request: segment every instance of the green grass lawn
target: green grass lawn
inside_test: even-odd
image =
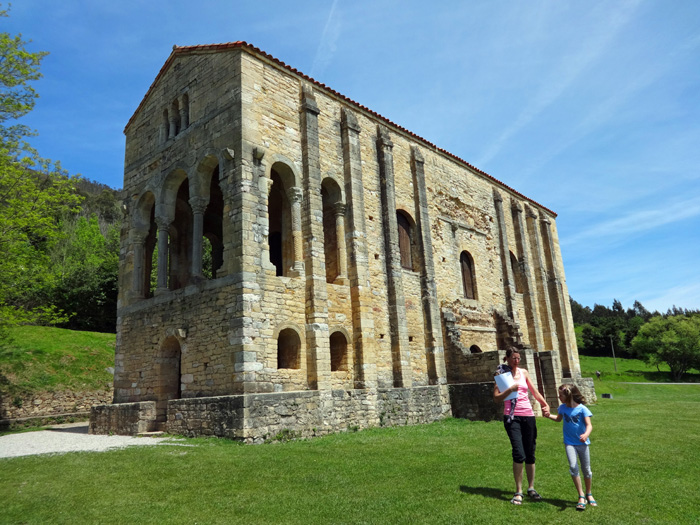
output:
[[[545,499],[539,503],[527,501],[519,508],[508,503],[513,491],[509,442],[501,423],[450,419],[430,425],[374,429],[307,440],[247,447],[227,440],[207,439],[184,440],[181,445],[135,448],[106,452],[0,459],[0,523],[244,523],[248,524],[411,523],[607,523],[698,523],[697,466],[700,462],[700,419],[696,416],[700,403],[700,385],[641,385],[609,382],[613,397],[590,407],[594,415],[591,451],[594,475],[593,492],[600,506],[581,513],[574,510],[576,497],[563,450],[560,424],[542,419],[538,421],[537,487]]]
[[[669,366],[663,364],[658,367],[647,364],[643,360],[606,357],[600,357],[579,355],[582,376],[596,378],[596,370],[601,372],[600,381],[596,381],[596,389],[599,383],[605,384],[611,382],[672,382]],[[692,369],[682,376],[681,382],[689,382],[700,383],[700,373],[696,370]]]
[[[10,396],[41,391],[70,390],[101,390],[111,386],[113,377],[106,369],[114,366],[115,334],[74,331],[50,327],[34,326],[20,326],[10,329],[13,340],[11,344],[0,345],[0,390]]]

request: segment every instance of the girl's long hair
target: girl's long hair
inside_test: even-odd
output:
[[[572,400],[579,404],[586,404],[586,398],[582,394],[577,386],[572,384],[563,384],[559,387],[559,391],[564,395],[564,401],[568,406]]]

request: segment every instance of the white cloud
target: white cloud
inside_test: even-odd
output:
[[[334,0],[329,13],[320,42],[317,49],[316,54],[309,74],[313,79],[326,68],[330,64],[337,49],[337,42],[341,32],[341,20],[336,14],[336,9],[338,0]]]
[[[669,224],[686,220],[695,217],[700,217],[700,196],[695,195],[689,198],[684,198],[661,204],[662,206],[634,211],[614,219],[598,223],[576,234],[565,237],[561,242],[563,246],[573,246],[583,244],[586,240],[595,239],[597,243],[605,239],[624,237],[641,234],[648,231],[654,230]]]
[[[605,55],[612,42],[624,26],[632,17],[640,1],[636,0],[619,5],[616,13],[607,9],[602,17],[607,23],[599,23],[597,35],[591,34],[591,39],[581,45],[579,52],[572,56],[564,56],[561,64],[558,70],[552,72],[546,79],[542,79],[540,83],[542,87],[529,104],[509,127],[504,130],[478,161],[477,165],[484,166],[492,159],[497,156],[505,144],[515,135],[537,118],[543,111],[554,103],[593,64],[601,57]]]

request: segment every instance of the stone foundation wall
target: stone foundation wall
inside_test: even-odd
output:
[[[458,418],[463,418],[475,421],[485,421],[498,420],[502,419],[503,409],[503,404],[494,402],[493,397],[494,381],[487,382],[464,384],[457,384],[449,385],[449,396],[452,409],[452,416]]]
[[[113,391],[90,391],[84,392],[60,391],[58,392],[40,392],[36,394],[10,397],[0,393],[0,419],[13,419],[34,418],[88,412],[93,405],[112,403]]]
[[[304,391],[171,400],[168,405],[167,432],[189,436],[217,436],[240,440],[249,443],[259,443],[284,437],[312,437],[352,429],[361,429],[374,426],[394,426],[427,423],[449,416],[451,412],[445,386],[428,386],[409,389]]]
[[[120,435],[135,435],[156,430],[156,401],[146,401],[144,402],[116,404],[93,406],[91,410],[89,429],[89,434],[108,434],[112,433]]]

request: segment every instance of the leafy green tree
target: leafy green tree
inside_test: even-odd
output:
[[[98,217],[94,215],[88,219],[82,216],[71,217],[63,221],[62,236],[55,241],[49,251],[54,275],[54,283],[52,303],[62,310],[71,314],[71,319],[61,325],[72,329],[98,331],[114,331],[116,326],[117,281],[119,238],[119,229],[115,226],[110,227],[106,236],[102,235]]]
[[[52,322],[64,319],[53,305],[36,301],[51,285],[46,248],[59,229],[59,218],[68,211],[76,210],[81,198],[74,192],[74,182],[58,164],[41,158],[25,139],[34,133],[16,120],[31,111],[38,96],[31,83],[41,77],[39,66],[46,52],[29,52],[21,35],[12,36],[3,31],[0,35],[0,253],[4,254],[0,260],[0,329],[17,322]],[[0,17],[8,16],[7,10],[0,10]]]
[[[658,365],[664,362],[670,367],[672,378],[679,381],[683,374],[692,368],[700,370],[700,315],[677,315],[666,317],[654,317],[640,328],[638,333],[631,343],[636,354],[651,364]]]

